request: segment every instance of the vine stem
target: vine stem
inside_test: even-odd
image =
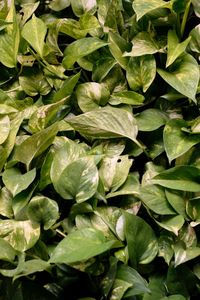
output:
[[[186,6],[186,7],[183,17],[181,25],[181,37],[183,37],[184,33],[187,20],[190,9],[191,1],[189,1]]]

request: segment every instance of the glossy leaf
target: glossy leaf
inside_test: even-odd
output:
[[[44,22],[39,18],[38,18],[34,15],[33,15],[31,20],[26,23],[23,28],[22,33],[23,38],[30,44],[33,48],[41,57],[43,56],[44,42],[45,37],[47,32],[47,28]]]
[[[132,43],[133,44],[131,52],[126,52],[125,51],[124,56],[139,57],[145,55],[151,55],[156,53],[160,51],[161,47],[157,41],[147,32],[140,32],[133,38]],[[152,56],[151,59],[152,60],[153,60]],[[154,63],[155,65],[155,62]]]
[[[200,53],[200,41],[199,43],[200,37],[200,25],[197,25],[190,33],[191,40],[190,41],[189,46],[191,50],[195,52]]]
[[[65,49],[64,54],[64,58],[62,63],[65,69],[69,69],[73,67],[74,63],[79,59],[93,52],[102,47],[107,45],[107,43],[95,37],[90,37],[86,38],[80,39],[72,43]]]
[[[11,168],[5,170],[2,177],[4,183],[7,189],[11,192],[14,197],[22,191],[28,188],[28,186],[32,183],[36,176],[36,170],[35,168],[28,172],[24,174],[21,174],[20,170],[16,168]]]
[[[177,166],[164,171],[154,177],[152,180],[153,183],[156,184],[169,188],[174,189],[186,191],[196,192],[200,191],[200,186],[198,178],[199,178],[200,172],[198,168],[191,166]]]
[[[0,117],[0,125],[1,129],[0,136],[0,144],[3,144],[6,140],[9,134],[10,130],[10,120],[8,116],[3,116],[5,117]]]
[[[167,58],[166,67],[168,67],[184,52],[186,48],[189,43],[191,38],[190,37],[186,39],[186,40],[181,43],[179,43],[179,41],[175,31],[171,30],[169,30],[168,35],[168,46]]]
[[[184,223],[184,219],[183,216],[179,215],[170,217],[163,217],[162,221],[158,222],[159,221],[156,221],[161,227],[169,231],[174,233],[174,234],[178,236],[178,233],[179,231],[182,227]]]
[[[200,248],[198,247],[190,247],[186,248],[183,242],[178,242],[180,243],[175,244],[174,248],[175,252],[175,266],[177,266],[185,262],[193,259],[199,256],[200,256]]]
[[[53,252],[50,259],[50,263],[61,263],[70,264],[78,262],[87,260],[92,257],[96,256],[109,250],[115,245],[116,241],[106,241],[105,237],[101,231],[91,228],[86,228],[79,230],[77,230],[70,234],[59,243]]]
[[[190,135],[182,131],[182,127],[187,127],[187,123],[183,120],[179,119],[173,119],[169,121],[166,123],[163,134],[164,145],[166,153],[170,162],[174,159],[181,156],[182,154],[186,153],[189,149],[200,141],[200,137],[195,135]]]
[[[4,187],[0,190],[0,215],[5,216],[3,217],[11,218],[13,217],[12,200],[12,196],[10,192]]]
[[[40,227],[37,225],[28,220],[24,221],[8,220],[0,220],[0,237],[2,237],[16,250],[21,252],[33,247],[39,238],[40,234]]]
[[[158,74],[171,86],[180,93],[196,102],[196,93],[198,85],[199,79],[199,69],[197,65],[196,61],[191,55],[187,54],[185,54],[172,65],[172,67],[171,72],[160,69],[157,69]]]
[[[76,93],[78,104],[81,110],[84,112],[90,111],[96,109],[100,106],[105,106],[109,98],[110,94],[109,90],[103,85],[100,84],[95,82],[90,82],[79,85],[76,91]]]
[[[143,187],[142,187],[140,191],[140,198],[145,205],[150,209],[156,213],[162,215],[171,215],[175,214],[175,212],[168,202],[166,198],[164,189],[158,186],[154,185],[147,185]]]
[[[138,124],[138,127],[140,131],[152,131],[157,129],[162,126],[167,122],[168,118],[166,114],[157,109],[146,109],[146,110],[142,112],[138,115],[136,115],[136,119]]]
[[[145,100],[143,95],[140,94],[132,91],[126,91],[122,92],[117,92],[112,94],[110,100],[109,98],[109,103],[112,105],[126,104],[135,106],[139,106],[143,104],[144,100]]]
[[[14,159],[23,163],[29,168],[31,162],[33,158],[38,156],[46,150],[51,144],[58,130],[58,126],[56,123],[45,129],[41,130],[41,131],[29,137],[19,145],[16,149],[13,159]]]
[[[154,233],[152,229],[144,220],[137,216],[133,215],[129,213],[124,213],[125,223],[125,235],[127,242],[130,261],[132,266],[137,266],[137,264],[147,264],[151,262],[155,257],[157,255],[158,247],[157,240]],[[144,240],[144,236],[145,234],[146,238]]]
[[[11,262],[14,261],[15,257],[17,253],[11,246],[9,243],[2,238],[0,238],[0,260],[7,261]]]
[[[150,0],[152,1],[144,0],[146,1],[135,0],[133,3],[133,8],[136,13],[137,17],[137,21],[138,20],[144,16],[146,14],[151,12],[156,9],[160,8],[165,7],[167,6],[166,2],[161,0]]]
[[[51,2],[49,6],[52,10],[56,11],[60,11],[66,8],[70,5],[70,0],[55,0],[51,1]]]
[[[83,0],[72,0],[70,1],[71,3],[72,9],[75,15],[79,17],[86,12],[91,13],[89,14],[94,14],[97,8],[97,4],[96,0],[89,0],[91,1]]]
[[[136,57],[131,57],[128,65],[126,75],[128,82],[129,85],[132,90],[137,91],[142,89],[144,93],[145,92],[146,92],[152,83],[156,75],[156,63],[154,57],[150,55],[144,55],[146,56]]]
[[[29,218],[32,222],[36,222],[44,226],[44,229],[47,230],[54,224],[59,217],[59,213],[58,212],[59,210],[57,202],[53,200],[43,196],[36,196],[31,199],[31,200],[28,205],[27,210],[27,214]]]
[[[199,18],[200,16],[200,5],[198,0],[191,0],[192,3],[194,8],[195,13]]]
[[[78,159],[71,163],[64,169],[55,185],[54,184],[55,188],[60,195],[65,199],[75,199],[78,203],[85,201],[93,196],[97,189],[98,185],[98,172],[92,157],[84,157]]]
[[[109,108],[104,108],[91,111],[81,115],[68,119],[67,121],[74,129],[78,131],[82,134],[96,138],[115,138],[120,136],[122,137],[126,137],[130,139],[135,142],[136,142],[137,131],[137,127],[135,119],[130,113],[124,110],[120,110],[116,108],[111,108],[107,107]]]

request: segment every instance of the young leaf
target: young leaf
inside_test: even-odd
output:
[[[29,137],[25,140],[17,147],[15,152],[14,155],[13,160],[19,161],[25,164],[27,164],[26,165],[28,169],[32,160],[32,159],[38,156],[42,153],[50,146],[58,131],[58,125],[59,124],[55,123],[54,124],[47,128],[42,130],[35,134]]]
[[[102,232],[93,228],[85,228],[83,229],[77,230],[73,232],[63,239],[57,246],[53,252],[50,259],[50,263],[60,263],[71,264],[87,260],[93,257],[105,252],[114,247],[115,247],[116,241],[112,240],[106,241],[105,237]]]
[[[22,30],[22,35],[23,37],[32,47],[41,57],[43,57],[44,41],[47,32],[47,28],[45,24],[42,20],[41,18],[37,18],[33,13],[32,19],[25,24]]]
[[[189,37],[184,41],[181,43],[179,43],[179,41],[175,31],[173,30],[169,30],[168,35],[168,46],[167,58],[166,67],[168,67],[184,52],[191,39],[191,37]]]
[[[196,94],[200,75],[199,74],[199,68],[197,64],[197,61],[189,54],[184,54],[181,58],[177,59],[171,67],[171,72],[163,70],[158,68],[157,71],[160,76],[170,85],[180,93],[196,102]]]
[[[72,43],[68,46],[67,47],[64,52],[64,58],[62,63],[64,68],[67,69],[68,69],[72,68],[75,62],[81,58],[93,52],[102,47],[107,45],[107,43],[95,37],[86,37],[88,38],[83,38],[76,41]]]

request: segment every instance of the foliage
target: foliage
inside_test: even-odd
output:
[[[0,196],[0,300],[53,299],[87,299],[177,300],[196,299],[200,293],[200,265],[198,261],[200,254],[200,147],[200,119],[199,115],[200,95],[200,70],[199,66],[200,48],[200,5],[198,0],[58,0],[48,1],[22,0],[0,1],[0,167],[1,171]]]

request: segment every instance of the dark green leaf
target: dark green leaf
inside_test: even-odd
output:
[[[124,213],[125,223],[125,235],[127,242],[130,261],[132,266],[137,266],[138,262],[140,264],[147,264],[151,262],[155,257],[157,255],[158,247],[157,240],[155,236],[154,232],[150,226],[141,218],[132,214],[128,213]],[[144,240],[144,236],[146,237]]]

